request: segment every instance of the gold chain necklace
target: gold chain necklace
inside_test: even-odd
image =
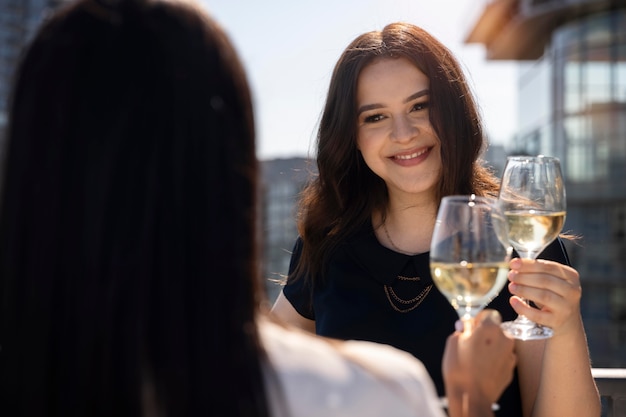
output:
[[[419,306],[429,293],[433,285],[429,284],[414,298],[407,300],[401,299],[395,292],[392,287],[388,285],[384,285],[384,290],[387,298],[392,308],[396,311],[402,313],[407,313],[413,310]],[[386,220],[382,224],[385,235],[394,250],[405,255],[415,255],[413,254],[402,250],[393,242],[386,226]],[[402,281],[420,281],[420,277],[410,277],[398,276],[398,279]],[[398,308],[392,299],[404,306],[409,306],[405,308]]]
[[[391,238],[387,228],[386,226],[386,222],[385,220],[382,224],[383,229],[388,240],[394,250],[400,253],[407,255],[415,255],[414,253],[408,252],[400,249],[394,242]]]
[[[391,286],[384,285],[384,290],[388,300],[392,308],[396,311],[402,313],[407,313],[413,310],[419,306],[429,293],[432,288],[433,284],[429,284],[415,297],[409,300],[405,300],[400,298],[395,292]],[[398,279],[402,280],[411,281],[418,281],[421,279],[418,277],[410,278],[406,277],[398,276]],[[396,305],[392,299],[393,298],[397,302],[404,306],[406,306],[413,303],[414,304],[404,308],[400,308]]]

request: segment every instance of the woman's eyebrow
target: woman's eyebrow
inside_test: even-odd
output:
[[[407,103],[420,97],[427,95],[429,95],[429,89],[424,89],[413,94],[404,100],[405,103]]]
[[[362,106],[358,108],[357,116],[366,111],[372,110],[383,107],[383,104],[374,103],[372,104],[367,104]],[[411,95],[404,100],[404,104],[423,96],[429,95],[429,89],[425,89],[417,92]]]

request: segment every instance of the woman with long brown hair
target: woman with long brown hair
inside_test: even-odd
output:
[[[445,386],[440,367],[446,338],[452,331],[457,314],[433,285],[427,260],[440,198],[454,194],[497,195],[499,181],[482,164],[480,156],[486,145],[479,112],[459,63],[445,46],[423,29],[407,23],[393,23],[381,30],[361,34],[345,49],[334,68],[317,136],[317,174],[302,193],[298,222],[299,237],[295,245],[287,281],[272,310],[288,322],[329,337],[375,341],[389,344],[409,352],[424,362],[442,396]],[[554,329],[555,336],[547,341],[515,343],[519,361],[516,378],[498,401],[502,417],[572,415],[597,416],[601,405],[591,372],[585,333],[580,314],[581,287],[577,271],[571,268],[561,241],[557,240],[542,253],[540,261],[511,260],[510,284],[489,305],[511,321],[517,312]],[[537,301],[542,307],[534,308],[521,301],[521,297]]]

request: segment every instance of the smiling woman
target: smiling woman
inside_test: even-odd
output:
[[[452,52],[425,30],[409,23],[392,23],[379,30],[360,35],[346,47],[334,69],[317,136],[317,172],[301,195],[298,227],[300,235],[295,244],[287,281],[272,310],[284,319],[322,335],[343,339],[367,340],[389,344],[412,353],[425,364],[441,396],[445,393],[440,364],[447,336],[453,331],[457,315],[444,296],[434,289],[429,266],[429,250],[438,208],[443,197],[455,194],[496,196],[499,181],[483,166],[480,157],[486,141],[480,116],[466,77]],[[580,316],[579,274],[568,265],[567,255],[557,239],[542,255],[547,261],[534,264],[516,262],[510,265],[515,284],[503,289],[487,307],[498,310],[509,321],[519,312],[541,314],[540,319],[555,324],[555,337],[546,342],[517,345],[519,373],[498,401],[499,415],[508,417],[562,415],[598,415],[599,401],[590,369],[584,330]],[[542,310],[532,309],[512,295],[523,296],[529,292],[544,303]]]

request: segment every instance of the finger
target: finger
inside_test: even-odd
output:
[[[555,332],[562,328],[565,322],[565,318],[562,316],[558,316],[552,313],[536,309],[523,304],[522,302],[516,299],[511,299],[511,304],[513,308],[519,315],[523,315],[530,320],[536,323],[553,329]]]
[[[455,371],[458,363],[458,350],[459,338],[462,333],[456,332],[447,337],[445,348],[444,351],[444,355],[442,365],[442,369],[444,373]]]
[[[486,351],[492,349],[496,351],[506,349],[513,353],[514,343],[513,339],[508,337],[503,331],[501,327],[501,316],[496,310],[488,310],[476,318],[481,319],[481,321],[474,331],[474,342],[480,346]]]
[[[502,320],[500,313],[496,310],[492,309],[482,309],[477,315],[475,319],[477,325],[481,323],[492,323],[499,326],[501,324]]]
[[[557,312],[562,315],[569,315],[580,311],[580,302],[582,295],[582,290],[580,287],[566,286],[556,286],[552,288],[538,288],[521,285],[516,282],[511,282],[508,286],[509,291],[514,295],[534,302],[540,310]]]
[[[538,309],[530,306],[518,297],[511,297],[510,304],[517,314],[526,316],[530,320],[542,325],[547,326],[553,329],[556,329],[562,326],[571,316],[562,312],[557,312],[547,309]]]
[[[455,330],[458,332],[463,332],[464,328],[464,324],[462,320],[457,320],[455,323]]]
[[[534,260],[514,258],[509,264],[511,270],[526,273],[537,273],[550,275],[559,279],[566,281],[575,285],[579,285],[580,281],[578,272],[572,267],[553,261],[541,259]]]
[[[510,302],[512,307],[518,315],[522,315],[535,322],[542,325],[550,327],[554,327],[554,323],[551,319],[552,314],[549,312],[545,312],[536,308],[530,306],[518,297],[511,297]]]
[[[527,272],[530,272],[538,270],[545,270],[558,269],[558,265],[563,265],[553,261],[542,259],[532,259],[514,258],[510,260],[509,265],[510,269],[517,270],[523,270]]]
[[[562,293],[557,292],[550,289],[527,286],[512,282],[508,286],[510,292],[514,295],[528,300],[532,300],[535,304],[540,305],[542,309],[548,309],[552,310],[567,306],[569,304],[564,295],[565,291]]]
[[[514,290],[516,295],[521,295],[520,291],[524,290],[523,287],[536,289],[553,293],[565,299],[570,300],[571,303],[579,303],[582,293],[582,288],[580,284],[567,281],[561,279],[553,276],[539,273],[522,273],[518,271],[509,271],[508,277],[513,286],[508,289]],[[539,298],[529,295],[523,296],[539,302]]]
[[[525,272],[513,270],[509,270],[507,277],[510,282],[516,283],[518,284],[540,288],[554,288],[560,286],[564,287],[570,284],[552,275],[541,272]]]

